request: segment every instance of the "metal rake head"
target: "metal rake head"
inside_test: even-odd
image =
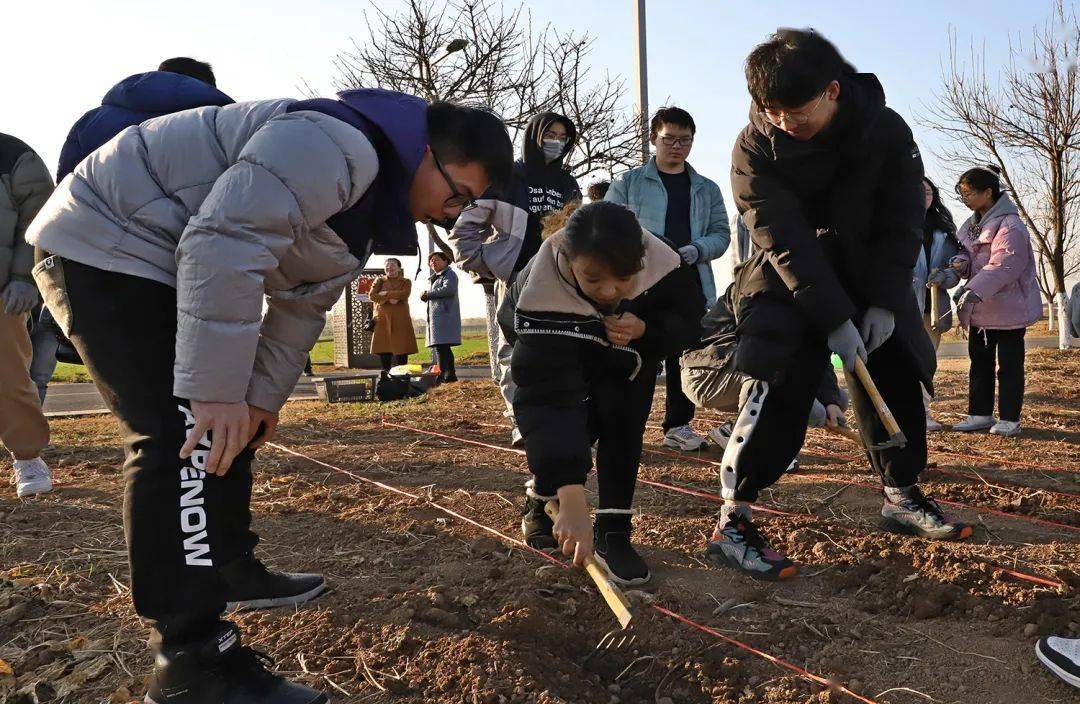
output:
[[[614,651],[619,651],[630,647],[636,640],[638,636],[634,632],[634,625],[613,630],[606,633],[600,640],[594,649],[583,659],[582,664],[583,665],[598,656],[603,656]]]

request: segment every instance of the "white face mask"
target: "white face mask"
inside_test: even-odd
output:
[[[562,156],[566,146],[566,142],[561,140],[554,139],[542,140],[542,148],[546,161],[549,163]]]

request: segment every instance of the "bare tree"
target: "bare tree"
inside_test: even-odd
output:
[[[352,39],[353,48],[336,56],[334,85],[340,89],[378,86],[415,94],[428,99],[483,104],[502,116],[515,138],[534,114],[544,111],[559,111],[574,121],[580,135],[577,147],[566,163],[576,179],[638,163],[635,147],[636,123],[634,114],[622,106],[626,86],[621,78],[607,75],[594,79],[588,63],[593,42],[588,34],[562,33],[548,26],[535,30],[523,3],[510,8],[483,0],[437,3],[432,0],[409,0],[408,7],[393,15],[373,3],[366,15],[368,34],[363,40]]]
[[[1074,11],[1058,0],[1051,18],[1043,26],[1033,28],[1026,42],[1024,36],[1010,38],[1008,63],[997,72],[988,69],[985,53],[972,47],[967,63],[960,58],[955,32],[950,32],[948,62],[942,68],[942,86],[926,109],[920,123],[946,137],[949,143],[938,153],[945,163],[958,171],[973,165],[990,163],[1000,167],[1003,181],[1014,196],[1019,213],[1031,232],[1037,253],[1039,283],[1045,298],[1061,312],[1066,302],[1066,279],[1080,271],[1080,229],[1077,219],[1080,197],[1080,89],[1076,68],[1080,55],[1080,24]],[[1067,345],[1067,326],[1061,328],[1062,345]]]

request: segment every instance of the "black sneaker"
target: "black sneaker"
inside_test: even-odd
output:
[[[164,649],[156,656],[152,681],[144,700],[145,704],[328,704],[329,700],[324,694],[302,685],[290,682],[268,670],[273,664],[271,659],[263,653],[241,646],[239,631],[234,625],[230,624],[214,637],[188,647]]]
[[[706,557],[717,567],[730,567],[755,579],[770,581],[778,581],[788,579],[796,574],[797,568],[793,562],[772,548],[749,518],[742,516],[735,516],[724,526],[717,526],[707,544]]]
[[[598,514],[594,524],[594,556],[598,564],[603,567],[613,582],[628,586],[636,586],[645,584],[652,578],[647,564],[630,543],[631,527],[631,515]]]
[[[227,612],[300,605],[311,600],[323,592],[327,586],[324,578],[317,574],[296,574],[273,572],[254,556],[249,555],[238,559],[221,568],[221,574],[228,584],[227,599]]]
[[[535,549],[546,553],[553,554],[557,552],[559,546],[553,535],[553,522],[544,511],[545,500],[527,495],[521,526],[522,531],[526,544]]]
[[[1051,636],[1040,638],[1036,645],[1036,656],[1053,674],[1074,687],[1080,688],[1080,639],[1073,639]]]

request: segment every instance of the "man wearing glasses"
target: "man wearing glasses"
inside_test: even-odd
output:
[[[730,228],[722,195],[716,183],[698,173],[687,161],[696,134],[696,126],[689,112],[677,107],[661,107],[651,119],[650,138],[656,153],[642,166],[623,173],[612,182],[605,199],[622,205],[634,212],[645,229],[668,240],[679,252],[685,266],[695,266],[707,309],[715,303],[717,295],[711,262],[724,254],[730,242]],[[696,407],[682,391],[679,361],[681,351],[665,359],[666,391],[663,445],[683,451],[695,451],[705,448],[706,440],[690,428]]]
[[[725,504],[706,550],[711,561],[759,579],[784,579],[796,573],[793,563],[771,547],[752,522],[750,506],[761,491],[777,481],[803,444],[810,406],[833,351],[850,372],[861,357],[906,437],[906,445],[867,453],[884,484],[881,514],[887,528],[933,539],[962,539],[971,535],[971,527],[948,520],[936,502],[921,493],[916,480],[927,463],[926,427],[920,380],[931,390],[936,358],[912,292],[912,272],[921,247],[925,207],[921,155],[903,118],[885,106],[885,94],[875,75],[857,73],[832,44],[812,30],[780,30],[750,53],[745,70],[753,105],[748,125],[736,140],[732,158],[732,192],[757,251],[734,277],[738,343],[735,368],[750,377],[743,387],[739,414],[720,468]],[[849,386],[863,443],[868,447],[889,439],[864,389],[857,383]]]
[[[131,126],[81,161],[44,206],[26,234],[39,251],[34,276],[55,319],[74,344],[125,433],[125,522],[135,611],[151,624],[155,667],[146,701],[156,704],[325,703],[325,695],[271,673],[266,658],[241,645],[238,627],[220,617],[228,603],[252,599],[229,588],[233,564],[258,542],[250,530],[251,464],[257,448],[274,436],[279,411],[295,385],[331,307],[373,252],[416,254],[416,222],[456,218],[479,194],[508,180],[513,148],[502,121],[491,112],[375,89],[343,91],[337,99],[268,100],[188,110]],[[326,587],[319,575],[252,575],[251,591],[270,580],[281,600],[252,606],[299,604]]]

